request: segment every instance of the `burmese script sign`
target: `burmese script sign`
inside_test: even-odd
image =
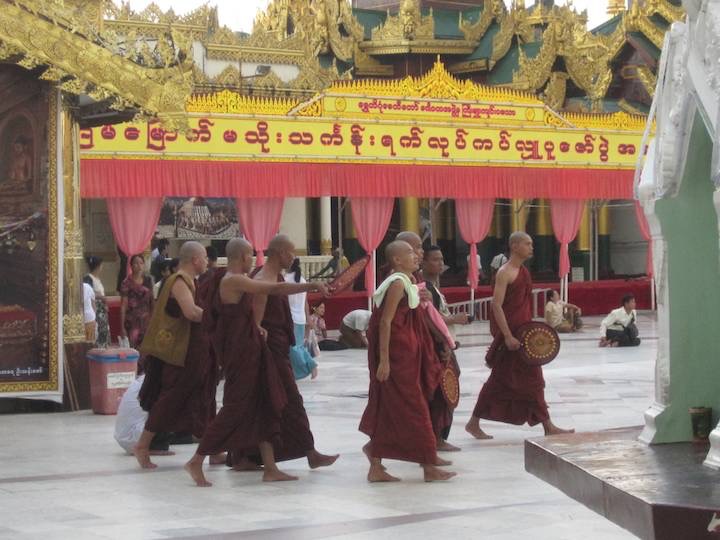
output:
[[[82,155],[89,158],[143,159],[262,160],[314,162],[353,162],[439,164],[514,165],[634,169],[641,136],[639,132],[561,128],[549,126],[527,128],[511,126],[505,128],[465,125],[443,125],[373,121],[368,122],[286,117],[208,116],[193,116],[190,120],[192,130],[183,134],[166,130],[156,123],[131,123],[83,129],[80,134]]]

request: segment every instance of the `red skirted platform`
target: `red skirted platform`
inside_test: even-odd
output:
[[[584,315],[603,315],[620,306],[621,299],[626,294],[634,294],[637,301],[637,308],[641,310],[651,309],[650,279],[646,278],[625,280],[610,280],[570,283],[569,301],[582,309]],[[324,300],[326,308],[325,318],[328,329],[338,329],[344,315],[355,309],[367,309],[368,303],[366,293],[351,291]],[[116,339],[120,331],[119,298],[112,297],[108,299],[109,318],[112,338]],[[465,287],[450,287],[442,289],[449,303],[469,301],[469,289]],[[492,293],[490,286],[481,286],[476,289],[476,299],[490,297]],[[535,283],[534,288],[559,288],[559,283]],[[312,307],[321,299],[318,294],[309,294],[308,299]]]

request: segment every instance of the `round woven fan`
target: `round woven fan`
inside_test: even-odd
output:
[[[459,379],[455,371],[450,367],[443,368],[441,379],[441,390],[444,398],[449,406],[453,409],[457,407],[460,397]]]
[[[531,365],[541,366],[547,364],[556,358],[559,352],[560,346],[560,340],[556,331],[548,325],[542,322],[530,322],[521,326],[516,333],[516,335],[521,344],[520,351],[525,361]]]
[[[351,287],[357,278],[365,269],[371,257],[368,255],[356,261],[342,272],[329,283],[328,284],[332,295],[338,294],[346,290]]]

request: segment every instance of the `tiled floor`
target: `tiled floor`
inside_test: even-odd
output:
[[[359,449],[366,440],[356,429],[365,401],[368,375],[365,356],[357,350],[324,355],[319,380],[300,382],[319,451],[342,453],[334,468],[311,472],[301,460],[284,465],[287,471],[300,476],[299,482],[269,485],[261,483],[259,473],[236,473],[214,466],[207,474],[214,486],[208,489],[195,488],[181,468],[195,447],[176,446],[177,456],[157,459],[160,468],[149,473],[138,470],[132,457],[125,456],[112,439],[114,418],[82,413],[0,416],[0,539],[70,539],[74,540],[198,538],[323,539],[465,539],[512,540],[522,538],[584,540],[632,538],[632,536],[528,474],[523,469],[523,439],[541,434],[541,429],[486,423],[485,428],[497,438],[486,443],[471,439],[462,429],[473,407],[478,390],[488,374],[483,358],[489,340],[487,325],[478,323],[461,331],[460,341],[467,345],[459,351],[463,393],[450,440],[464,449],[451,457],[460,476],[445,484],[423,484],[419,466],[388,461],[391,471],[405,480],[393,485],[370,485],[365,482],[366,462]],[[639,320],[643,345],[634,349],[598,349],[597,345],[598,319],[588,319],[585,332],[565,338],[560,356],[545,369],[547,400],[557,424],[590,431],[642,424],[642,413],[652,401],[656,332],[654,318],[643,314]]]

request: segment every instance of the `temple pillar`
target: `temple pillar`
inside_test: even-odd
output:
[[[529,208],[528,205],[531,201],[522,199],[513,199],[511,205],[512,210],[511,217],[511,232],[521,231],[525,231],[527,226],[527,221]]]
[[[590,255],[592,242],[592,230],[591,223],[592,219],[591,201],[587,201],[585,204],[579,230],[575,242],[575,248],[571,255],[571,267],[583,267],[583,280],[588,280],[590,276],[590,269],[591,259]]]
[[[279,233],[286,234],[295,245],[296,249],[295,251],[298,256],[307,254],[308,239],[307,214],[308,216],[306,199],[302,198],[286,198],[284,202]]]
[[[610,229],[611,225],[610,218],[610,209],[606,201],[599,206],[597,216],[598,240],[598,252],[596,256],[598,257],[598,279],[607,279],[612,275],[611,260],[611,244]]]
[[[81,214],[81,204],[79,180],[79,127],[66,108],[60,115],[61,154],[58,158],[58,167],[60,167],[63,181],[64,207],[64,261],[63,331],[65,343],[78,343],[86,341],[83,318],[83,306],[82,279],[85,272],[84,263],[83,236]]]
[[[420,233],[420,223],[419,200],[415,197],[405,197],[400,199],[400,207],[401,227],[402,231],[411,231],[416,233]]]
[[[553,265],[555,258],[555,249],[556,241],[553,233],[550,204],[550,199],[538,199],[535,214],[535,235],[534,240],[535,246],[534,255],[534,259],[536,271],[540,274],[553,274]]]
[[[333,246],[332,245],[332,208],[331,199],[328,195],[320,198],[320,246],[322,255],[331,255]]]

